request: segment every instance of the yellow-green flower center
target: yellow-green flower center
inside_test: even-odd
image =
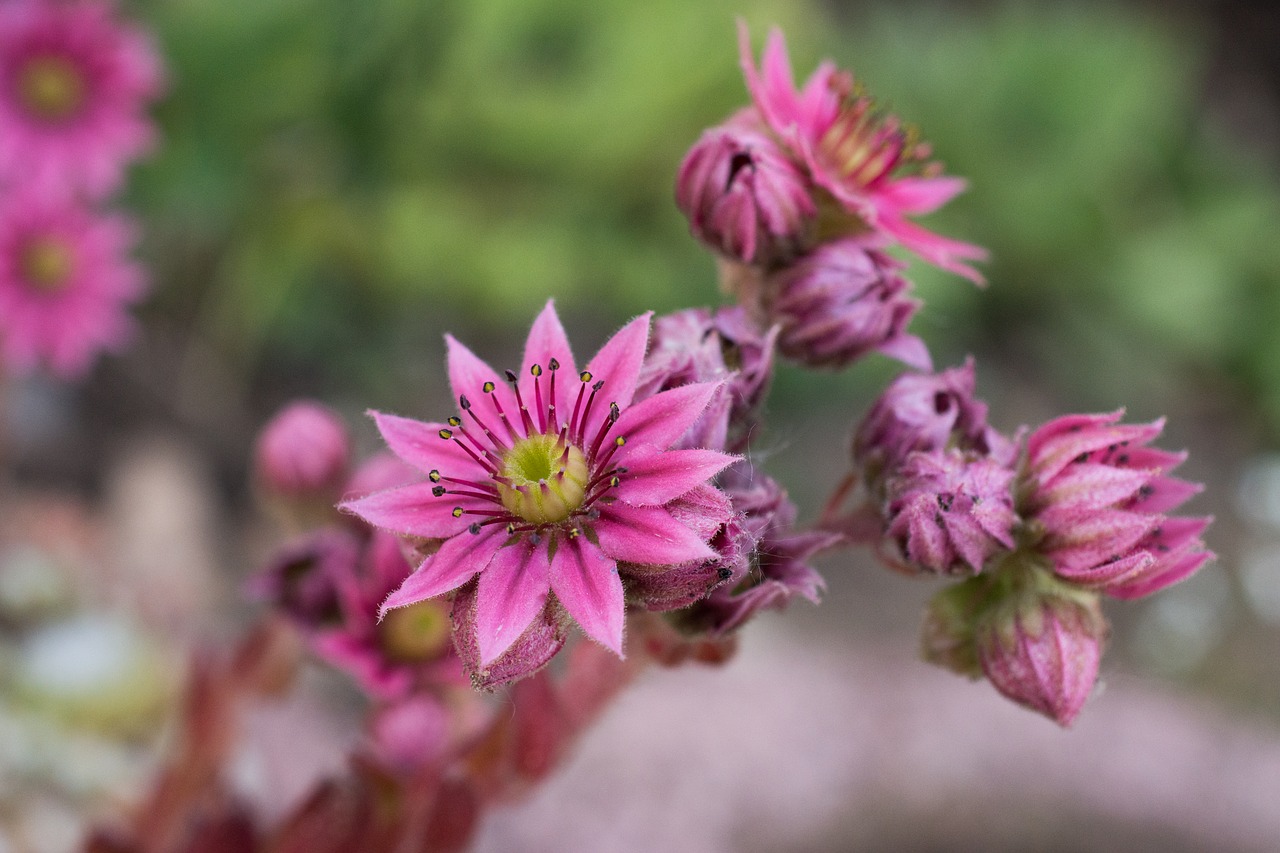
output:
[[[444,653],[449,643],[452,628],[448,614],[441,602],[434,600],[427,600],[411,605],[390,609],[378,626],[382,648],[389,658],[403,662],[415,662],[433,659]]]
[[[52,122],[64,121],[74,116],[84,104],[86,92],[86,80],[80,69],[74,64],[63,57],[46,55],[32,58],[18,72],[18,90],[21,100],[34,115],[41,119]]]
[[[557,436],[539,434],[520,440],[504,454],[498,489],[503,506],[513,514],[532,524],[545,524],[563,521],[583,504],[589,479],[589,468],[583,453],[575,446],[562,444]]]
[[[29,285],[40,291],[51,293],[60,290],[69,280],[73,272],[74,258],[71,249],[66,242],[52,237],[40,237],[28,242],[21,250],[19,260],[20,275]]]

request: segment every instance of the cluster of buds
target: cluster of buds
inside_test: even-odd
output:
[[[144,275],[127,257],[136,239],[134,225],[125,217],[98,209],[122,182],[126,167],[152,147],[153,131],[144,109],[162,88],[162,74],[155,51],[142,31],[115,21],[111,0],[10,0],[0,7],[0,358],[9,372],[25,373],[42,364],[66,379],[85,374],[100,351],[121,349],[133,334],[134,324],[124,307],[142,296]]]
[[[742,65],[752,104],[705,133],[687,155],[677,177],[675,200],[690,222],[692,234],[721,257],[722,287],[733,293],[763,328],[778,327],[780,353],[810,367],[841,368],[872,352],[880,352],[919,369],[930,369],[929,354],[922,341],[905,330],[921,303],[909,296],[911,284],[901,273],[901,265],[881,250],[897,243],[931,263],[981,283],[981,275],[964,261],[985,258],[982,248],[933,234],[907,219],[937,209],[963,189],[964,181],[943,176],[928,147],[894,116],[885,112],[844,72],[825,62],[800,89],[794,85],[783,36],[776,29],[770,34],[760,69],[755,66],[745,25],[739,28]]]
[[[1210,519],[1167,516],[1201,487],[1168,475],[1186,457],[1147,446],[1162,432],[1163,422],[1134,425],[1118,424],[1122,414],[1062,416],[1015,440],[998,434],[986,421],[986,406],[974,397],[973,363],[936,374],[906,374],[894,382],[871,408],[855,436],[852,453],[872,511],[880,518],[884,561],[903,572],[969,577],[934,597],[924,627],[924,654],[929,660],[968,675],[985,675],[1001,693],[1068,726],[1075,719],[1094,685],[1107,628],[1099,606],[1100,594],[1129,599],[1147,595],[1188,577],[1212,556],[1199,538]]]

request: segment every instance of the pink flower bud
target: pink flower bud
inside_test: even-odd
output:
[[[706,132],[687,154],[677,177],[676,203],[689,220],[692,233],[707,246],[735,260],[764,265],[795,253],[807,238],[809,221],[817,214],[807,178],[768,135],[754,128],[750,110],[725,124]]]
[[[855,465],[860,469],[863,479],[874,488],[882,487],[885,479],[914,451],[930,451],[953,447],[981,456],[988,456],[1003,465],[1012,465],[1017,455],[1017,445],[987,425],[987,405],[975,396],[974,360],[970,359],[962,366],[935,373],[907,372],[896,378],[870,408],[855,434],[852,449]]]
[[[1037,548],[1052,561],[1055,573],[1066,580],[1125,599],[1144,596],[1186,578],[1212,557],[1199,537],[1211,519],[1169,517],[1164,514],[1200,491],[1203,486],[1166,476],[1185,459],[1185,453],[1172,453],[1144,446],[1160,434],[1164,421],[1135,425],[1118,424],[1122,411],[1101,415],[1075,415],[1058,418],[1037,429],[1028,439],[1024,514],[1042,535]]]
[[[301,400],[288,405],[273,417],[259,435],[255,455],[256,474],[264,487],[274,494],[289,498],[322,497],[335,500],[348,471],[350,456],[350,440],[345,422],[336,412],[316,402]]]
[[[767,320],[780,325],[779,350],[788,357],[814,367],[841,368],[873,351],[882,353],[923,371],[931,369],[930,355],[922,339],[906,333],[906,327],[922,303],[906,296],[912,284],[898,273],[903,265],[869,246],[865,240],[848,238],[824,244],[774,275],[765,288]]]
[[[987,610],[976,626],[977,653],[982,670],[999,692],[1015,702],[1049,717],[1065,727],[1071,725],[1092,691],[1107,630],[1096,595],[1074,590],[1062,594],[1024,590],[1015,592]]]
[[[1012,531],[1017,521],[1012,502],[1013,471],[987,458],[969,457],[958,450],[911,453],[888,482],[886,511],[887,535],[896,542],[903,557],[914,570],[943,574],[978,573],[995,552],[1014,548]]]

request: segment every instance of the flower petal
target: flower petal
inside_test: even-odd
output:
[[[368,414],[372,417],[384,440],[393,453],[425,474],[436,468],[450,476],[464,478],[477,476],[488,477],[485,469],[454,440],[440,438],[441,429],[449,429],[448,424],[420,421],[371,410]]]
[[[643,565],[670,565],[716,558],[716,554],[704,541],[662,507],[634,507],[619,502],[602,509],[600,517],[593,524],[602,551],[612,559]]]
[[[555,386],[556,427],[564,423],[570,418],[573,397],[569,394],[576,386],[578,373],[567,336],[555,310],[553,301],[549,300],[533,324],[526,342],[519,382],[526,404],[533,408],[536,404],[535,379],[531,372],[534,365],[538,365],[544,371],[536,384],[540,384],[545,406],[550,403],[550,365],[553,360],[559,364]]]
[[[699,417],[721,384],[720,382],[693,383],[659,393],[627,408],[612,431],[612,435],[625,437],[627,444],[637,446],[650,446],[663,449],[673,445]]]
[[[481,397],[492,396],[519,431],[520,420],[515,397],[505,378],[498,373],[463,344],[446,333],[448,371],[455,404],[461,396],[465,396],[479,408]],[[488,396],[484,391],[485,382],[493,383],[493,391]],[[492,402],[485,405],[486,409],[492,407]]]
[[[626,472],[620,475],[620,483],[615,492],[618,498],[632,505],[660,505],[679,497],[705,482],[738,459],[734,456],[710,450],[693,449],[663,451],[641,447],[626,455]]]
[[[379,619],[391,608],[409,605],[450,592],[464,584],[479,572],[483,571],[496,554],[507,533],[498,525],[491,525],[477,534],[461,533],[445,541],[439,550],[423,562],[382,604],[379,613]]]
[[[548,549],[545,540],[535,547],[526,539],[513,545],[500,548],[486,569],[480,576],[478,584],[475,628],[481,667],[487,666],[509,649],[545,607],[550,590]]]
[[[412,484],[371,494],[362,498],[345,501],[339,505],[340,510],[355,514],[373,526],[394,532],[431,539],[448,538],[465,530],[474,519],[465,514],[455,518],[453,512],[456,507],[477,508],[487,505],[473,498],[462,498],[448,494],[437,497],[432,492],[433,484],[428,482]]]
[[[588,433],[592,435],[608,411],[608,403],[615,403],[625,409],[632,401],[646,350],[652,312],[648,312],[631,321],[606,342],[585,369],[592,374],[593,381],[604,381],[601,392],[604,406],[597,406],[594,411],[593,423],[587,425]]]
[[[621,581],[616,563],[583,537],[579,536],[560,540],[550,566],[550,583],[559,601],[587,635],[623,658],[622,639],[625,606]]]

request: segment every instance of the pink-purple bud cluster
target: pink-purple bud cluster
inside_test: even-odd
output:
[[[1199,486],[1168,475],[1186,456],[1149,447],[1164,424],[1118,424],[1121,414],[1065,416],[1047,423],[1022,441],[1006,439],[988,425],[986,405],[974,397],[973,363],[938,374],[903,374],[873,404],[854,437],[853,458],[872,512],[880,521],[886,562],[905,572],[976,576],[936,596],[925,623],[923,645],[927,659],[967,675],[984,674],[1003,694],[1066,725],[1074,719],[1095,681],[1106,628],[1099,606],[1099,593],[1129,599],[1147,595],[1190,576],[1212,556],[1199,537],[1210,520],[1167,515],[1200,490]]]

